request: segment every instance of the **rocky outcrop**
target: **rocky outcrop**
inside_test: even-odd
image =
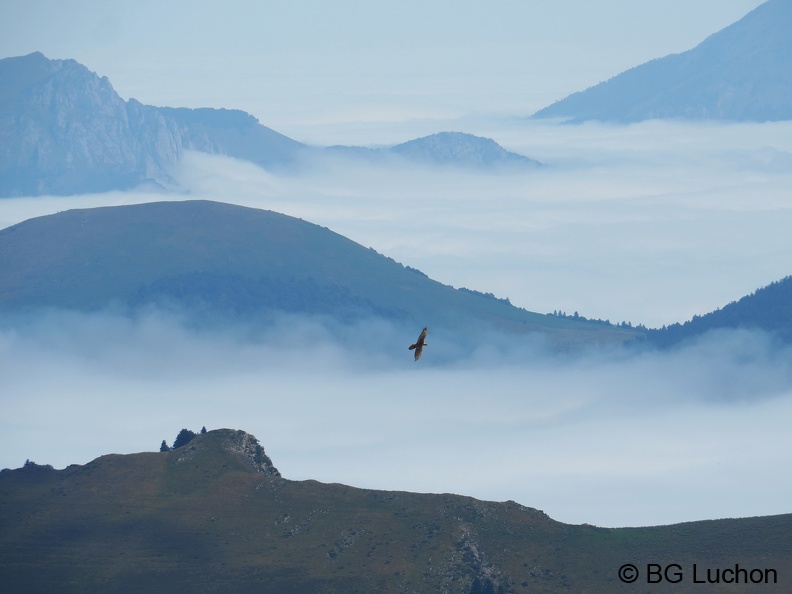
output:
[[[280,473],[266,454],[256,437],[241,430],[219,429],[206,432],[196,436],[187,443],[170,451],[173,455],[172,463],[177,466],[189,461],[195,462],[200,461],[204,466],[216,463],[218,454],[227,461],[229,453],[234,458],[245,468],[267,476],[280,477]]]
[[[220,441],[223,445],[225,450],[244,460],[255,468],[257,472],[262,474],[280,477],[280,473],[266,454],[256,437],[241,430],[221,429],[212,432]]]

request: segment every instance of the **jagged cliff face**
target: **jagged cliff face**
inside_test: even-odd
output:
[[[181,464],[196,457],[206,457],[210,450],[226,455],[230,455],[238,460],[243,467],[250,468],[261,474],[270,476],[281,477],[280,473],[266,454],[256,437],[242,430],[220,429],[210,432],[209,438],[197,437],[185,445],[174,450],[173,463],[177,465]]]
[[[174,126],[155,109],[133,100],[126,102],[117,94],[106,77],[101,78],[73,60],[49,60],[40,53],[2,60],[3,80],[0,84],[0,137],[4,138],[0,150],[0,195],[64,194],[131,187],[148,180],[165,185],[170,179],[168,173],[179,157],[182,145]]]
[[[178,162],[183,150],[217,153],[248,160],[265,167],[288,167],[307,149],[302,144],[261,125],[254,116],[238,110],[212,109],[162,108],[142,104],[133,98],[125,102],[115,91],[107,78],[99,76],[74,60],[50,60],[39,52],[28,56],[0,59],[0,196],[85,193],[132,188],[146,182],[166,187],[173,183],[170,173]]]

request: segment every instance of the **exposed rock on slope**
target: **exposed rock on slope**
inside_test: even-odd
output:
[[[260,124],[254,116],[238,110],[170,108],[144,105],[134,99],[125,102],[115,91],[107,78],[99,76],[73,60],[49,60],[39,52],[0,61],[0,196],[83,193],[125,189],[148,183],[156,187],[170,187],[173,183],[171,173],[186,149],[243,159],[272,170],[283,170],[298,166],[309,155],[316,159],[338,152],[371,158],[389,154],[396,154],[421,163],[449,165],[479,169],[535,167],[537,162],[503,149],[492,140],[465,134],[446,132],[408,142],[384,151],[349,147],[334,147],[327,150],[304,145]]]
[[[693,562],[700,568],[733,567],[723,560],[737,559],[742,568],[773,568],[778,580],[758,587],[762,592],[787,592],[783,577],[792,573],[792,515],[688,523],[665,527],[614,529],[568,525],[553,520],[541,511],[512,502],[488,502],[451,494],[422,494],[361,489],[339,484],[287,480],[273,473],[264,473],[248,458],[258,440],[244,432],[225,429],[199,434],[190,444],[172,451],[103,456],[89,463],[60,470],[33,464],[0,473],[0,579],[6,592],[73,592],[99,591],[110,594],[182,591],[186,584],[199,584],[203,593],[261,592],[267,594],[445,592],[449,594],[477,594],[485,592],[553,594],[563,592],[635,592],[635,585],[620,582],[618,570],[626,561],[644,569],[647,563],[677,563],[687,578],[672,590],[693,594],[702,588],[692,580]]]
[[[175,126],[155,109],[133,100],[126,102],[119,97],[106,77],[101,78],[73,60],[49,60],[39,52],[22,57],[0,60],[0,135],[3,139],[0,149],[0,195],[66,194],[76,192],[90,192],[131,187],[146,181],[168,183],[170,179],[168,171],[178,157],[181,145]]]
[[[221,429],[213,431],[211,439],[198,439],[197,436],[184,446],[172,450],[177,453],[173,459],[175,464],[183,463],[197,456],[209,455],[207,450],[212,449],[216,453],[227,454],[240,462],[245,466],[251,468],[260,474],[280,477],[280,473],[267,455],[256,437],[241,430]]]
[[[159,108],[120,98],[106,77],[100,77],[74,60],[49,60],[39,52],[28,55],[0,60],[0,168],[0,196],[82,193],[131,188],[147,182],[160,186],[172,184],[171,172],[184,150],[194,150],[246,159],[263,166],[276,167],[291,164],[303,149],[303,145],[259,124],[253,116],[237,110]]]

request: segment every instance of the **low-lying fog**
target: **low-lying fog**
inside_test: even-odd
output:
[[[0,330],[0,370],[3,386],[0,465],[17,468],[27,459],[60,467],[87,462],[101,454],[156,451],[164,438],[170,445],[180,428],[239,428],[255,434],[285,478],[337,482],[376,489],[458,493],[490,500],[512,500],[538,508],[560,521],[611,526],[656,524],[708,518],[788,513],[792,482],[787,470],[792,441],[787,422],[792,412],[792,374],[789,349],[780,349],[762,335],[734,332],[714,335],[678,351],[664,353],[590,352],[572,356],[551,356],[534,345],[500,340],[469,346],[432,328],[423,358],[416,364],[407,348],[416,330],[373,321],[346,328],[292,316],[262,336],[246,337],[244,328],[207,333],[186,329],[176,318],[152,311],[134,322],[105,315],[50,314]],[[439,365],[450,351],[457,357]]]
[[[563,358],[545,353],[540,346],[501,339],[467,345],[449,329],[431,328],[424,359],[415,364],[406,348],[420,330],[371,321],[349,329],[313,319],[287,318],[271,332],[251,336],[243,327],[211,332],[187,329],[178,318],[153,311],[133,321],[109,316],[51,312],[34,319],[0,321],[0,467],[18,467],[27,459],[59,467],[88,461],[104,453],[155,450],[182,429],[233,427],[255,433],[285,478],[321,480],[382,489],[459,493],[487,499],[518,501],[566,522],[615,526],[666,523],[707,518],[788,513],[792,482],[786,470],[792,438],[786,426],[792,407],[791,353],[758,333],[731,332],[710,336],[674,352],[589,352]],[[484,174],[370,166],[341,161],[309,167],[298,175],[272,175],[244,162],[189,154],[177,176],[186,192],[167,194],[130,192],[74,197],[0,200],[0,228],[34,216],[71,208],[167,199],[205,198],[275,210],[320,224],[449,284],[491,292],[531,311],[577,311],[583,316],[659,326],[708,312],[790,273],[791,234],[792,124],[694,125],[651,123],[627,127],[553,126],[506,120],[497,123],[457,122],[461,130],[493,138],[507,148],[545,162],[545,169],[521,174]],[[384,127],[371,143],[398,143],[439,128],[399,137]],[[338,137],[336,143],[363,144],[352,137]]]

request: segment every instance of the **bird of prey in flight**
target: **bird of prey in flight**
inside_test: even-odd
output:
[[[409,350],[414,350],[414,360],[418,361],[422,354],[423,347],[427,345],[425,341],[426,336],[428,331],[426,327],[424,327],[415,344],[409,345]]]

